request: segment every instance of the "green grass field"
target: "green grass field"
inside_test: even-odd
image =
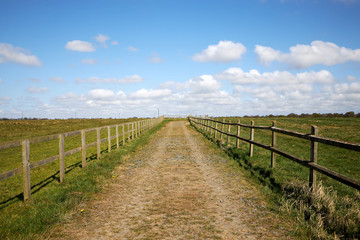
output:
[[[256,118],[217,118],[217,120],[225,119],[225,121],[237,122],[239,120],[244,124],[250,124],[253,119],[256,126],[271,126],[273,120],[276,121],[276,126],[280,128],[305,133],[311,133],[311,125],[316,125],[319,130],[319,135],[325,137],[355,143],[360,143],[360,118],[345,117],[335,118],[327,118],[323,117],[317,118],[302,118],[276,117],[272,118],[264,117]],[[254,157],[248,158],[248,152],[249,144],[244,142],[240,142],[240,148],[236,151],[244,161],[248,165],[254,170],[266,176],[265,181],[272,181],[280,185],[288,182],[299,181],[306,183],[309,177],[309,169],[281,156],[276,156],[276,167],[270,170],[270,151],[254,146]],[[318,150],[318,164],[354,179],[360,180],[360,153],[358,152],[334,147],[319,143]],[[310,160],[310,143],[309,141],[277,133],[277,148],[306,160]],[[318,173],[318,181],[321,181],[325,186],[334,188],[340,195],[352,195],[355,190],[324,175]],[[269,145],[271,145],[271,131],[255,129],[255,141]],[[241,137],[250,138],[250,128],[241,127]],[[230,143],[233,148],[235,145],[235,139],[230,138]],[[236,135],[236,127],[232,126],[231,133]],[[225,135],[223,140],[226,141]]]
[[[60,133],[109,125],[120,124],[126,122],[131,122],[141,120],[139,119],[71,119],[67,120],[10,120],[0,121],[0,142],[5,142]],[[22,194],[23,190],[22,183],[22,174],[0,181],[0,208],[3,208],[18,201],[22,201]],[[32,170],[31,171],[31,178],[32,192],[36,193],[50,183],[59,180],[59,161],[55,161],[51,163]],[[58,139],[34,144],[30,144],[30,162],[32,163],[58,154],[59,144]],[[22,165],[21,146],[9,149],[0,150],[0,173],[21,167]],[[66,171],[72,171],[81,166],[81,152],[65,157]],[[66,151],[81,146],[81,134],[73,136],[66,137],[64,146]],[[87,161],[91,161],[95,159],[95,155],[97,151],[96,146],[87,149]],[[96,131],[86,133],[86,144],[96,142]],[[100,133],[102,139],[107,137],[107,129],[102,129]],[[102,151],[108,148],[108,143],[105,142],[101,144]],[[111,128],[111,134],[115,136],[115,128]],[[116,145],[115,139],[112,139],[112,146]],[[119,128],[119,135],[123,130]],[[129,130],[125,126],[125,132]]]
[[[317,175],[318,183],[314,191],[309,191],[308,183],[309,177],[309,169],[281,156],[276,156],[276,163],[275,168],[271,168],[271,154],[269,150],[254,146],[254,156],[249,158],[249,144],[241,141],[239,148],[235,148],[235,139],[230,139],[230,143],[227,147],[225,134],[221,143],[218,133],[216,143],[221,147],[245,169],[244,174],[249,174],[255,182],[260,183],[265,194],[269,197],[269,201],[274,204],[274,210],[283,212],[292,216],[300,226],[301,232],[305,231],[310,239],[358,239],[360,235],[360,191],[347,186],[319,173]],[[241,123],[250,125],[252,119],[257,126],[271,126],[274,119],[277,123],[277,127],[284,129],[310,134],[312,125],[318,126],[320,136],[355,143],[360,143],[360,118],[346,117],[316,118],[280,117],[274,118],[259,117],[255,118],[217,118],[217,120],[236,122],[240,119]],[[360,153],[318,143],[318,164],[354,179],[360,180]],[[277,148],[306,160],[310,159],[310,142],[308,141],[277,133]],[[271,131],[255,129],[255,141],[271,146],[272,135]],[[250,135],[250,128],[241,127],[241,137],[249,139]],[[198,130],[214,142],[214,135],[201,129],[201,126],[197,125]],[[231,130],[231,134],[236,134],[236,128],[234,125]],[[228,131],[227,126],[223,131]],[[218,129],[222,129],[219,124]]]
[[[9,178],[0,182],[1,201],[0,206],[0,239],[35,239],[53,224],[59,222],[67,213],[75,210],[83,202],[92,197],[101,189],[103,182],[112,179],[112,173],[115,166],[122,163],[122,157],[126,154],[135,150],[137,146],[145,144],[158,129],[165,125],[165,122],[148,131],[117,149],[115,139],[112,140],[112,152],[107,154],[107,141],[102,144],[102,157],[99,161],[95,161],[96,146],[87,150],[87,167],[82,170],[80,152],[66,158],[66,173],[64,183],[59,183],[58,160],[47,165],[31,170],[32,196],[32,201],[26,204],[22,202],[21,194],[22,190],[22,179],[21,175]],[[1,122],[2,140],[14,140],[77,130],[136,121],[141,119],[79,119],[73,120],[5,121]],[[54,140],[30,145],[31,162],[53,155],[57,155],[58,140]],[[15,148],[15,151],[0,150],[1,162],[1,168],[0,172],[15,167],[21,166],[21,152],[21,148]],[[65,151],[79,146],[81,138],[77,135],[65,138]],[[90,132],[85,139],[87,143],[96,141],[96,132]],[[101,131],[101,138],[107,138],[107,128]],[[111,133],[115,136],[115,127]],[[125,132],[129,129],[125,128]],[[16,161],[12,161],[15,157]]]

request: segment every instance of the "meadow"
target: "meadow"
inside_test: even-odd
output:
[[[360,191],[336,181],[317,172],[317,184],[313,191],[309,191],[308,183],[309,179],[309,169],[277,154],[275,167],[271,168],[271,152],[254,145],[253,156],[249,158],[249,143],[240,141],[239,148],[236,148],[236,140],[230,137],[228,143],[225,134],[220,141],[220,133],[214,140],[214,134],[208,131],[204,131],[200,125],[195,124],[195,127],[209,139],[213,141],[238,162],[255,181],[261,185],[263,190],[269,197],[269,201],[273,202],[275,211],[279,210],[294,217],[301,228],[305,230],[311,239],[357,239],[360,235]],[[276,121],[276,127],[303,133],[310,134],[312,124],[318,127],[320,136],[360,144],[360,118],[350,117],[309,117],[305,118],[293,117],[266,117],[242,118],[220,117],[215,120],[236,123],[239,119],[242,124],[250,125],[253,119],[256,126],[272,126],[272,121]],[[358,181],[360,180],[360,152],[338,148],[318,143],[318,164]],[[277,133],[277,148],[305,160],[310,160],[310,142],[305,140]],[[272,132],[268,130],[255,129],[254,141],[268,145],[272,143]],[[250,128],[240,127],[240,137],[250,139]],[[229,131],[233,134],[237,134],[237,128],[233,126]],[[222,130],[227,132],[227,127]],[[218,129],[222,128],[219,124]]]
[[[79,119],[57,120],[4,120],[0,121],[0,143],[5,142],[68,132],[76,130],[85,129],[136,121],[141,119]],[[3,208],[12,203],[23,200],[22,174],[0,181],[0,208]],[[35,169],[31,170],[31,179],[32,191],[34,194],[52,182],[59,180],[59,161],[55,161],[51,163]],[[59,144],[59,139],[32,144],[30,144],[30,163],[32,163],[58,154]],[[22,153],[21,146],[0,151],[0,173],[21,167],[22,165]],[[66,171],[69,172],[77,168],[81,167],[81,152],[65,157]],[[76,135],[65,138],[65,151],[81,146],[81,135]],[[87,162],[96,159],[96,146],[87,149]],[[86,144],[96,142],[96,130],[86,134]],[[102,139],[107,137],[107,129],[101,129],[100,134]],[[102,152],[108,147],[105,141],[101,146]],[[111,133],[115,136],[115,128],[111,128]],[[115,140],[113,140],[112,145],[116,145]]]
[[[321,117],[317,118],[311,117],[304,118],[296,117],[282,117],[230,118],[216,118],[220,120],[230,121],[235,124],[239,119],[241,123],[250,125],[253,119],[256,126],[272,126],[272,122],[276,121],[276,127],[303,133],[311,133],[311,126],[314,125],[318,127],[320,136],[353,143],[360,143],[360,118],[350,117]],[[260,147],[254,146],[254,156],[250,158],[248,155],[249,144],[240,141],[239,149],[231,151],[236,151],[248,166],[265,176],[265,181],[270,181],[274,183],[278,186],[286,183],[298,181],[306,183],[309,177],[309,169],[302,166],[288,159],[278,155],[276,157],[276,164],[274,168],[270,168],[271,152]],[[344,175],[360,181],[360,153],[358,152],[339,148],[319,143],[318,146],[318,164]],[[277,148],[296,156],[306,160],[310,160],[310,143],[309,141],[277,133]],[[322,182],[324,186],[333,188],[341,195],[353,195],[356,190],[338,182],[322,174],[317,174],[318,181]],[[256,129],[254,140],[267,145],[271,145],[272,137],[271,131],[267,130]],[[239,136],[250,139],[250,129],[242,127]],[[230,147],[235,148],[235,139],[230,138]],[[230,132],[236,135],[237,128],[233,125]]]
[[[114,167],[123,162],[123,156],[134,150],[139,146],[146,144],[157,130],[164,126],[164,122],[143,133],[138,137],[126,142],[124,146],[116,147],[116,140],[112,140],[112,151],[108,153],[106,141],[101,145],[102,155],[100,160],[96,161],[96,147],[91,151],[87,151],[87,168],[81,168],[81,153],[66,157],[66,177],[63,183],[59,182],[59,165],[58,161],[31,170],[32,190],[32,200],[26,203],[22,201],[21,187],[22,179],[21,175],[9,178],[0,182],[1,199],[0,208],[0,239],[35,239],[54,224],[61,221],[70,212],[77,212],[80,205],[92,198],[101,190],[104,183],[112,179]],[[60,133],[86,128],[90,128],[136,121],[140,119],[71,119],[69,120],[53,120],[7,121],[1,122],[2,130],[5,135],[10,136],[5,140],[15,140],[32,137]],[[37,144],[31,144],[32,155],[30,160],[34,161],[55,153],[59,145],[59,141],[47,141],[45,145]],[[7,150],[1,150],[2,171],[10,168],[5,163],[21,165],[21,153],[15,164],[11,160],[15,157],[3,152]],[[68,137],[65,147],[69,149],[79,145],[80,139],[76,136]],[[88,135],[86,142],[96,141],[96,136]],[[107,129],[101,133],[101,138],[105,138],[107,134]],[[23,132],[17,131],[15,126],[20,126]],[[10,129],[15,131],[8,133]],[[51,149],[55,146],[55,151]]]

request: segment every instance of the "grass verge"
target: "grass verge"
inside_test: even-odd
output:
[[[47,230],[54,224],[62,221],[66,214],[77,207],[80,204],[91,197],[95,193],[101,191],[103,185],[106,180],[111,178],[112,172],[116,166],[122,163],[123,156],[135,150],[140,145],[144,145],[152,138],[153,134],[165,125],[168,121],[163,121],[162,123],[123,146],[114,150],[108,154],[104,154],[100,161],[91,161],[84,170],[79,168],[66,175],[66,181],[61,184],[55,180],[43,190],[33,195],[33,199],[31,203],[25,204],[19,202],[0,210],[0,239],[34,239],[40,234]]]
[[[287,181],[281,173],[285,169],[273,169],[263,162],[269,162],[269,155],[259,151],[251,159],[248,155],[248,148],[243,143],[238,149],[219,140],[214,140],[213,136],[195,126],[194,127],[200,132],[210,141],[214,142],[239,164],[252,179],[261,184],[263,192],[267,195],[274,206],[274,210],[282,214],[292,216],[299,226],[295,235],[301,237],[305,235],[310,239],[360,239],[360,195],[359,191],[352,191],[351,194],[342,194],[342,191],[338,192],[334,187],[323,186],[321,182],[317,185],[316,191],[310,193],[307,183],[301,178],[291,178],[286,175]],[[294,175],[305,169],[293,164],[290,170]],[[286,169],[289,170],[289,165]]]

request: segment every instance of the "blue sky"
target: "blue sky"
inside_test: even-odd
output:
[[[144,0],[102,1],[0,0],[0,117],[14,118],[25,117],[57,118],[86,117],[153,117],[159,108],[161,114],[203,114],[233,116],[300,113],[360,111],[360,0],[270,0],[248,1],[228,0],[166,1]]]

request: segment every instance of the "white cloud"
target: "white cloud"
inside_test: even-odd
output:
[[[109,38],[109,37],[102,34],[99,34],[95,37],[94,37],[96,41],[101,42],[99,43],[104,43],[111,38]]]
[[[225,71],[214,75],[217,80],[228,80],[234,84],[273,84],[271,85],[280,84],[286,84],[313,83],[332,83],[334,80],[334,78],[330,72],[326,70],[323,70],[318,72],[312,71],[308,72],[298,73],[295,75],[287,71],[281,71],[267,72],[261,73],[257,70],[253,69],[248,72],[244,72],[241,68],[230,68]]]
[[[355,76],[349,75],[348,74],[347,79],[348,81],[353,82],[357,80],[357,78]]]
[[[218,91],[221,87],[221,85],[213,76],[209,75],[201,75],[203,76],[196,77],[189,80],[185,83],[185,88],[189,89],[192,93],[209,93]]]
[[[307,68],[318,64],[330,66],[347,62],[352,61],[360,62],[360,49],[355,49],[355,50],[343,47],[340,47],[333,43],[329,42],[317,41],[313,41],[310,45],[306,45],[298,44],[295,46],[290,47],[290,53],[281,53],[280,51],[272,49],[271,47],[267,47],[258,45],[255,46],[255,51],[258,56],[259,62],[263,64],[268,65],[275,61],[285,64],[297,69]]]
[[[0,84],[4,83],[3,82],[2,78],[0,78]]]
[[[95,90],[91,90],[88,94],[88,95],[90,98],[101,99],[105,99],[112,98],[116,95],[115,94],[112,90],[106,89],[93,89]]]
[[[129,96],[132,98],[142,98],[140,99],[149,98],[162,98],[170,95],[171,94],[171,90],[167,89],[155,89],[157,90],[150,89],[148,90],[143,88],[135,92],[130,94]]]
[[[133,52],[137,52],[140,50],[132,46],[130,46],[129,45],[128,50]]]
[[[360,82],[355,82],[353,83],[348,84],[350,83],[335,84],[334,86],[334,90],[336,93],[347,94],[355,93],[360,95]]]
[[[64,83],[65,82],[62,77],[52,77],[48,78],[49,80],[55,82],[60,83]]]
[[[26,91],[29,93],[43,93],[48,91],[49,89],[45,87],[40,88],[34,87],[29,87]]]
[[[152,63],[160,63],[164,61],[162,58],[161,59],[158,53],[153,53],[149,58],[149,62]]]
[[[127,76],[123,78],[105,78],[93,77],[86,79],[77,78],[76,81],[76,82],[81,83],[109,83],[122,84],[135,83],[142,82],[143,80],[143,78],[138,75],[134,74],[136,75]]]
[[[65,47],[67,49],[72,51],[85,52],[94,52],[95,50],[95,49],[92,44],[92,43],[84,41],[83,41],[78,40],[68,41]]]
[[[83,59],[81,62],[81,63],[86,64],[93,65],[97,64],[97,61],[94,59]]]
[[[10,100],[11,102],[11,98],[9,97],[0,97],[0,105],[5,105],[9,103]]]
[[[117,45],[120,44],[116,41],[113,41],[109,44],[113,45]]]
[[[13,45],[4,43],[0,43],[0,63],[13,62],[20,64],[31,66],[41,66],[42,62],[34,55],[32,55],[27,51],[22,48],[18,47],[14,47]]]
[[[239,43],[235,43],[231,41],[218,41],[220,42],[216,45],[209,45],[208,48],[204,50],[200,53],[196,54],[192,57],[192,60],[202,62],[217,62],[217,63],[221,62],[225,63],[230,62],[241,59],[242,55],[246,52],[246,48],[243,44]]]
[[[106,41],[110,39],[109,37],[102,34],[99,34],[95,37],[94,38],[95,40],[103,45],[104,48],[107,48]]]

